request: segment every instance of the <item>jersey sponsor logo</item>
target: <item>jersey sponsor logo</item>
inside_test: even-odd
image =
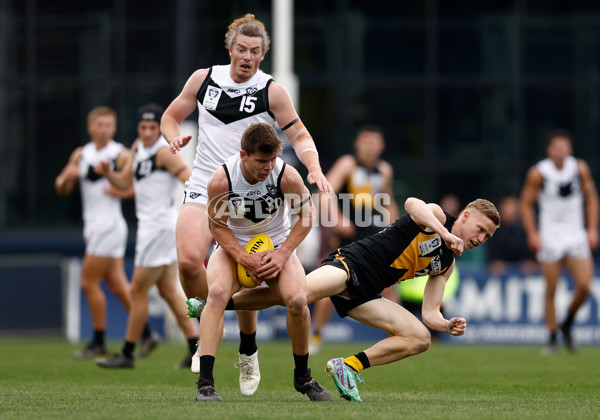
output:
[[[235,94],[239,94],[240,92],[240,90],[239,89],[229,88],[228,87],[227,92]]]
[[[441,237],[437,236],[433,238],[426,241],[420,242],[418,244],[421,257],[422,256],[426,256],[430,254],[437,249],[441,247],[442,243]]]
[[[214,86],[208,86],[203,101],[203,106],[208,110],[216,110],[218,102],[220,98],[222,93],[222,89]]]

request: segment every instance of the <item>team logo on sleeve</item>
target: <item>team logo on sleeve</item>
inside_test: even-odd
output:
[[[218,102],[222,93],[222,89],[214,86],[208,86],[203,101],[202,105],[208,110],[216,110]]]

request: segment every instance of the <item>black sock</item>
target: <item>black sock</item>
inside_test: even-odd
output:
[[[248,356],[253,355],[257,351],[256,338],[256,332],[249,334],[245,334],[240,331],[240,338],[239,353],[244,354]]]
[[[550,344],[556,344],[557,342],[557,332],[555,331],[550,333]]]
[[[137,344],[126,341],[125,341],[122,351],[123,354],[126,358],[131,359],[134,357],[133,354],[135,347],[135,345]]]
[[[200,379],[207,381],[214,386],[213,368],[215,361],[215,356],[205,355],[200,357]]]
[[[359,352],[361,353],[357,353],[355,356],[362,364],[363,365],[363,369],[366,369],[370,367],[370,363],[368,358],[364,352]]]
[[[142,333],[141,339],[146,339],[150,337],[152,330],[149,324],[146,324]]]
[[[226,305],[225,310],[235,310],[234,307],[234,303],[233,298],[230,298]]]
[[[105,331],[103,330],[94,330],[93,343],[97,345],[104,345],[105,343]]]
[[[188,346],[190,354],[194,354],[196,352],[197,348],[197,344],[198,338],[197,337],[193,338],[187,338]]]
[[[300,378],[307,378],[309,375],[308,364],[308,360],[309,354],[301,355],[296,355],[295,353],[293,354],[295,366],[294,372],[294,376]]]
[[[562,325],[563,328],[566,329],[570,329],[574,320],[575,314],[569,312],[565,320]]]

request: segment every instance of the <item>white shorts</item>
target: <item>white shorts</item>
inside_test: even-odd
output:
[[[182,205],[192,203],[196,204],[200,204],[206,206],[208,201],[207,192],[206,186],[189,186],[189,180],[186,184],[186,188],[184,192],[184,196]]]
[[[171,264],[177,260],[175,233],[173,229],[161,227],[144,227],[140,226],[137,231],[136,246],[134,264],[139,267],[158,267]]]
[[[127,240],[127,226],[125,220],[121,218],[116,218],[110,225],[90,224],[86,224],[84,228],[84,238],[86,245],[86,254],[100,257],[123,258],[125,252]]]
[[[542,248],[536,255],[538,262],[544,262],[549,263],[558,261],[566,257],[574,259],[585,259],[591,256],[591,252],[585,231],[580,231],[582,232],[571,233],[552,238],[551,239],[542,237]]]

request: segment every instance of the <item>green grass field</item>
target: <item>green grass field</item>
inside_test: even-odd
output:
[[[242,397],[238,387],[238,371],[233,365],[237,358],[237,343],[227,341],[220,349],[215,369],[216,387],[224,403],[195,403],[196,375],[174,368],[186,352],[183,345],[163,344],[147,359],[137,360],[135,369],[111,371],[100,369],[91,361],[75,361],[71,355],[77,347],[61,341],[0,340],[0,419],[56,418],[61,419],[308,419],[361,419],[436,418],[481,419],[504,418],[575,419],[600,418],[600,348],[584,347],[575,357],[563,351],[552,358],[542,358],[538,347],[436,345],[424,354],[389,365],[368,369],[362,374],[367,383],[359,386],[363,403],[350,402],[339,398],[332,381],[324,371],[325,362],[331,357],[351,355],[365,348],[367,343],[326,345],[320,354],[310,357],[313,376],[333,394],[333,403],[311,402],[293,389],[291,349],[287,341],[259,342],[262,381],[257,393],[251,397]],[[111,349],[118,350],[120,343],[112,342]]]

